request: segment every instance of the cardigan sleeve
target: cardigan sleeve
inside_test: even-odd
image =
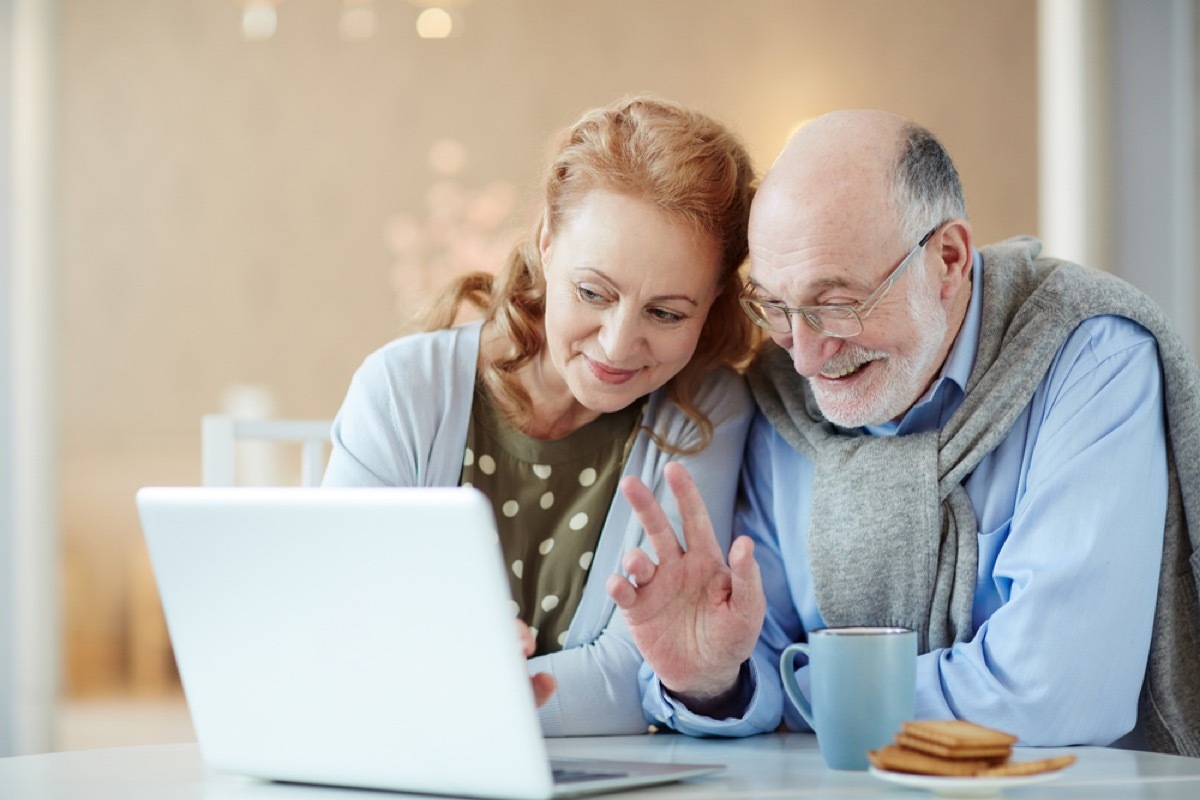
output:
[[[396,423],[400,415],[396,406],[399,397],[391,378],[385,353],[381,350],[371,354],[355,372],[343,403],[334,420],[331,431],[332,447],[323,482],[326,487],[371,487],[410,486],[415,484],[415,470],[411,459],[403,456],[413,451],[407,432]]]
[[[354,375],[342,405],[331,426],[332,449],[322,485],[345,487],[446,486],[457,485],[471,406],[480,326],[475,324],[405,337],[391,342],[369,355]]]

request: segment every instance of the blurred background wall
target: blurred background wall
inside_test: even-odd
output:
[[[239,401],[284,417],[332,417],[356,365],[371,350],[403,331],[407,314],[455,269],[497,266],[514,232],[526,226],[549,139],[585,109],[647,90],[708,110],[741,131],[762,170],[799,122],[836,107],[881,107],[911,116],[934,128],[957,157],[982,241],[1033,231],[1036,226],[1036,43],[1034,3],[717,1],[713,0],[610,0],[602,4],[553,0],[477,0],[448,9],[462,30],[445,39],[422,39],[415,28],[424,5],[400,1],[287,0],[274,7],[275,33],[248,39],[241,5],[227,0],[64,0],[60,3],[57,220],[62,513],[67,693],[154,692],[170,687],[162,653],[144,652],[153,639],[153,598],[131,498],[139,485],[199,482],[199,416]]]
[[[979,3],[956,0],[604,0],[276,0],[0,0],[0,11],[37,2],[55,10],[44,41],[53,69],[49,249],[54,255],[47,317],[52,320],[53,451],[64,699],[179,697],[133,504],[136,488],[152,484],[196,484],[200,476],[199,419],[215,411],[298,418],[331,418],[357,365],[368,352],[405,331],[410,312],[458,270],[496,267],[513,238],[528,226],[548,141],[583,111],[644,90],[705,109],[739,130],[762,172],[797,124],[833,108],[876,107],[911,116],[939,134],[959,164],[977,237],[983,243],[1019,234],[1047,233],[1039,168],[1039,122],[1061,106],[1039,107],[1039,63],[1065,53],[1058,45],[1038,51],[1050,0]],[[1107,41],[1107,29],[1082,30],[1083,0],[1062,0],[1076,15],[1052,24],[1092,42]],[[1085,76],[1106,81],[1108,61],[1085,48],[1065,55]],[[1090,155],[1092,167],[1105,159],[1077,133],[1053,152]],[[1072,184],[1077,199],[1097,186],[1095,177]],[[1089,101],[1089,113],[1109,119],[1109,104]],[[1107,254],[1090,233],[1072,240]],[[1090,232],[1110,208],[1099,201]],[[1067,84],[1064,98],[1084,90]]]

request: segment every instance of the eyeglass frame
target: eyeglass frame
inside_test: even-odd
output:
[[[835,304],[798,307],[790,307],[778,302],[760,300],[744,295],[738,299],[744,310],[754,323],[767,330],[777,333],[789,333],[793,331],[792,314],[798,315],[818,334],[835,338],[852,338],[861,334],[865,329],[864,321],[879,303],[917,255],[922,251],[933,236],[948,220],[937,224],[924,235],[913,249],[909,251],[892,272],[857,306]],[[853,333],[839,333],[828,330],[820,321],[819,313],[830,310],[847,313],[858,322],[858,330]],[[756,306],[770,308],[783,313],[787,326],[787,330],[777,330],[769,325],[765,317],[754,310]]]

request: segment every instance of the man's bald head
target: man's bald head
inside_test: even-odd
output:
[[[957,173],[944,149],[931,132],[900,116],[877,110],[842,110],[823,115],[800,128],[786,144],[760,185],[751,227],[781,224],[781,213],[795,224],[839,227],[846,230],[875,230],[882,236],[881,226],[891,228],[892,235],[906,242],[922,235],[928,227],[950,218],[967,216]]]

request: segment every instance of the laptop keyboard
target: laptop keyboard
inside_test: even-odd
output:
[[[559,784],[622,778],[627,777],[629,773],[621,772],[608,772],[562,768],[554,768],[552,772],[554,783]]]

